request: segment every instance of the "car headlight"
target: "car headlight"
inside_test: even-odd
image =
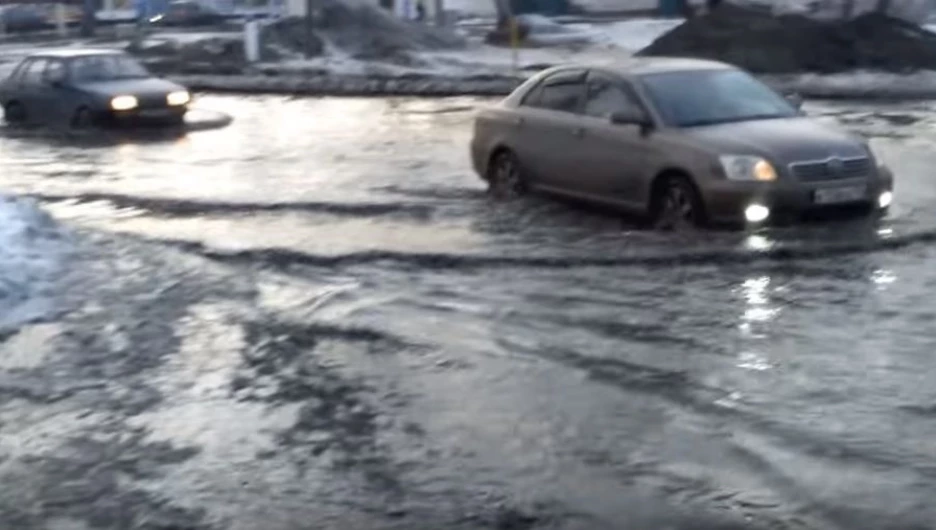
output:
[[[184,90],[182,91],[178,91],[172,92],[167,95],[167,104],[171,106],[181,106],[185,105],[189,103],[191,99],[189,92]]]
[[[111,108],[116,111],[122,111],[134,109],[138,107],[138,101],[136,97],[128,95],[123,95],[112,98],[111,103]]]
[[[763,158],[757,156],[739,155],[724,155],[719,157],[720,162],[726,176],[729,180],[746,181],[754,181],[771,182],[777,180],[777,173],[772,164]]]

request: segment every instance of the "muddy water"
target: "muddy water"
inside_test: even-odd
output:
[[[3,450],[0,471],[6,478],[36,475],[21,492],[0,491],[0,522],[77,528],[380,528],[935,528],[936,394],[934,272],[936,110],[929,105],[811,105],[809,111],[863,133],[900,178],[894,211],[880,223],[855,220],[750,233],[707,233],[688,237],[644,232],[619,219],[538,198],[507,204],[491,203],[470,168],[466,148],[474,99],[406,100],[203,97],[198,104],[234,115],[231,127],[170,138],[74,139],[8,130],[0,139],[2,189],[40,198],[48,211],[87,240],[88,254],[75,259],[67,301],[77,308],[69,319],[29,328],[6,343],[4,374],[28,375],[15,394],[2,384]],[[82,494],[61,493],[59,483],[91,481]],[[53,400],[40,398],[52,389],[66,395]],[[21,349],[39,352],[27,363]],[[111,499],[129,498],[120,510]]]

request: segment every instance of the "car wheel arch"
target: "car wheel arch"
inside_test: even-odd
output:
[[[482,175],[485,180],[489,180],[490,167],[494,160],[499,156],[505,153],[511,153],[515,156],[515,151],[505,144],[496,144],[489,150],[489,154],[486,159],[483,173]]]
[[[27,114],[27,109],[25,104],[21,101],[14,98],[12,98],[3,102],[3,109],[5,114],[5,118],[8,122],[11,118],[7,115],[11,109],[19,109],[22,115],[13,119],[24,119]]]

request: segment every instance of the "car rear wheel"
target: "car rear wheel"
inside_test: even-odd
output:
[[[18,102],[13,101],[4,106],[4,112],[5,122],[14,124],[26,122],[27,116],[26,111],[24,106]]]
[[[91,128],[94,124],[94,117],[90,109],[86,107],[80,107],[75,112],[71,121],[71,127],[75,129],[86,129]]]
[[[522,174],[521,166],[515,155],[508,150],[501,150],[493,156],[489,164],[487,178],[489,186],[489,191],[494,197],[502,199],[509,199],[518,197],[524,194],[527,190]]]
[[[659,230],[674,231],[696,228],[704,224],[705,220],[704,206],[698,192],[693,184],[687,177],[679,175],[666,178],[658,187],[654,196],[652,215],[653,227]]]

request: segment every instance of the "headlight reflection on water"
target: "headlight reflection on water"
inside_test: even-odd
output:
[[[761,342],[767,339],[769,335],[765,329],[776,317],[780,311],[777,307],[772,307],[769,296],[771,281],[770,276],[761,276],[745,279],[738,290],[744,302],[744,309],[740,318],[741,322],[738,327],[742,340],[742,348],[738,356],[737,366],[746,370],[761,371],[770,370],[772,364],[759,347]]]

